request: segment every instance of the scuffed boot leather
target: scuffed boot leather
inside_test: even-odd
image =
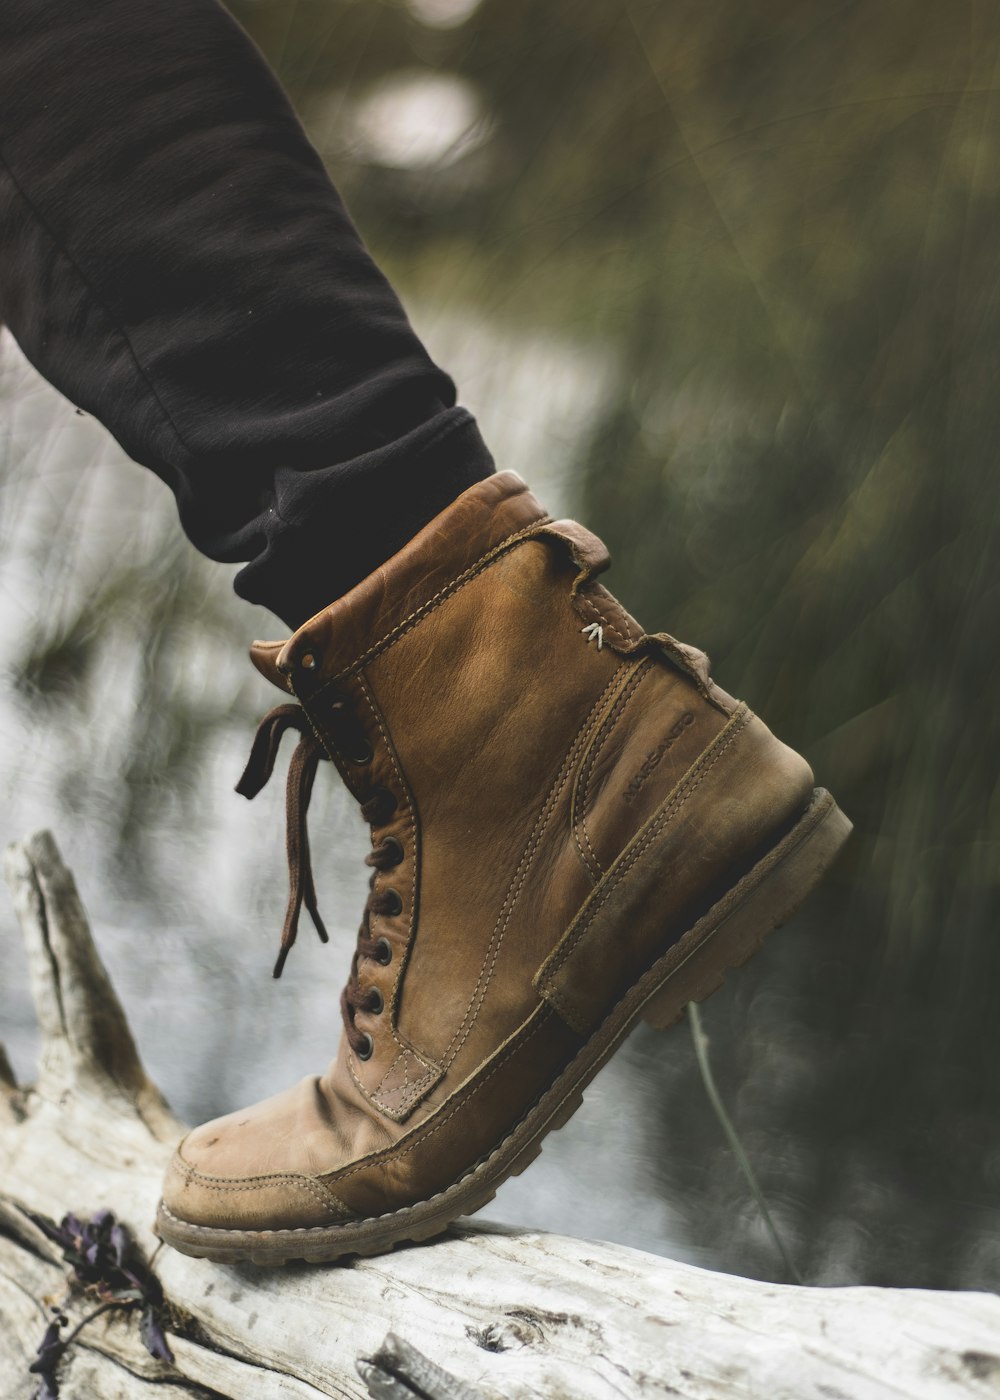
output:
[[[204,1125],[184,1139],[169,1169],[157,1225],[162,1238],[185,1253],[228,1261],[326,1260],[427,1237],[490,1199],[501,1182],[537,1156],[543,1136],[577,1108],[582,1090],[640,1016],[666,1027],[692,998],[703,998],[795,908],[832,860],[851,828],[804,761],[710,679],[706,656],[664,634],[648,635],[595,578],[609,561],[602,543],[578,523],[550,520],[518,477],[509,472],[474,485],[385,565],[282,643],[254,645],[257,668],[300,703],[278,707],[261,727],[243,788],[250,796],[266,781],[284,728],[300,730],[289,779],[289,852],[293,880],[280,962],[293,941],[300,905],[316,915],[304,814],[317,764],[331,758],[372,827],[372,887],[342,1008],[346,1028],[330,1068],[263,1103]]]

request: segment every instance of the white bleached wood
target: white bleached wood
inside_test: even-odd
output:
[[[601,1400],[672,1395],[691,1400],[947,1400],[1000,1397],[1000,1300],[992,1296],[862,1288],[827,1290],[773,1286],[707,1272],[618,1246],[466,1223],[432,1244],[340,1267],[291,1266],[276,1271],[218,1266],[161,1249],[154,1263],[174,1315],[174,1367],[153,1361],[141,1347],[134,1318],[106,1316],[84,1331],[64,1372],[64,1399],[138,1400],[142,1397],[228,1397],[232,1400],[311,1400],[368,1395],[355,1362],[375,1354],[391,1331],[488,1400]],[[0,1400],[31,1395],[25,1370],[45,1324],[44,1297],[61,1296],[65,1266],[26,1212],[87,1215],[107,1206],[129,1225],[147,1254],[157,1246],[151,1228],[163,1166],[179,1127],[144,1073],[123,1013],[95,949],[76,891],[50,836],[38,835],[11,849],[6,865],[32,965],[32,986],[44,1041],[37,1086],[21,1092],[0,1064]]]
[[[158,1137],[174,1138],[178,1126],[143,1069],[127,1020],[95,946],[73,876],[63,863],[50,832],[37,832],[4,852],[4,871],[25,942],[34,1002],[42,1040],[38,1088],[50,1098],[72,1085],[115,1103],[116,1107],[139,1114]]]

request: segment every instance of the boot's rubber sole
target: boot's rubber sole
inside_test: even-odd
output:
[[[218,1261],[278,1265],[294,1260],[329,1262],[351,1255],[377,1255],[404,1241],[419,1241],[440,1233],[457,1217],[473,1213],[492,1200],[503,1181],[522,1172],[539,1155],[544,1135],[564,1125],[582,1102],[583,1091],[639,1018],[663,1030],[677,1022],[690,1001],[703,1001],[723,984],[727,970],[744,964],[761,945],[765,935],[788,920],[830,866],[853,828],[827,791],[816,788],[811,803],[795,825],[696,921],[623,997],[555,1081],[497,1147],[449,1187],[426,1200],[378,1216],[327,1227],[249,1231],[193,1225],[176,1217],[161,1202],[155,1228],[161,1239],[182,1253]]]

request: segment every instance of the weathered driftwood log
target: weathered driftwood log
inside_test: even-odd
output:
[[[142,1068],[129,1027],[94,946],[76,891],[50,836],[39,833],[8,851],[7,874],[26,942],[43,1045],[37,1083],[21,1090],[0,1052],[0,1398],[32,1395],[28,1369],[49,1315],[47,1301],[64,1297],[66,1265],[36,1220],[109,1208],[130,1227],[162,1282],[173,1365],[152,1359],[140,1341],[135,1315],[109,1311],[86,1328],[60,1363],[63,1400],[133,1400],[154,1395],[266,1400],[315,1400],[321,1396],[574,1397],[684,1396],[690,1400],[759,1399],[946,1400],[1000,1395],[1000,1300],[992,1296],[853,1288],[826,1290],[772,1286],[713,1274],[625,1248],[491,1226],[459,1225],[435,1243],[340,1267],[290,1266],[278,1271],[211,1265],[158,1248],[150,1229],[165,1159],[180,1128]],[[69,1326],[81,1315],[72,1303]]]

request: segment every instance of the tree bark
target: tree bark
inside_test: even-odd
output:
[[[163,1285],[172,1364],[153,1360],[141,1344],[135,1315],[111,1311],[85,1327],[58,1370],[63,1400],[136,1400],[140,1397],[229,1397],[233,1400],[314,1400],[328,1396],[482,1400],[680,1396],[690,1400],[804,1400],[952,1400],[1000,1395],[1000,1300],[992,1296],[866,1288],[818,1289],[774,1286],[708,1272],[619,1246],[462,1222],[436,1242],[338,1266],[290,1266],[274,1271],[197,1262],[158,1245],[151,1228],[165,1161],[182,1129],[142,1067],[129,1026],[96,949],[72,878],[47,832],[9,848],[4,865],[28,952],[42,1050],[36,1084],[19,1089],[0,1047],[0,1398],[33,1395],[28,1369],[50,1314],[46,1301],[64,1297],[67,1266],[36,1220],[111,1209],[132,1231]],[[79,1301],[66,1307],[71,1326],[83,1316]]]

